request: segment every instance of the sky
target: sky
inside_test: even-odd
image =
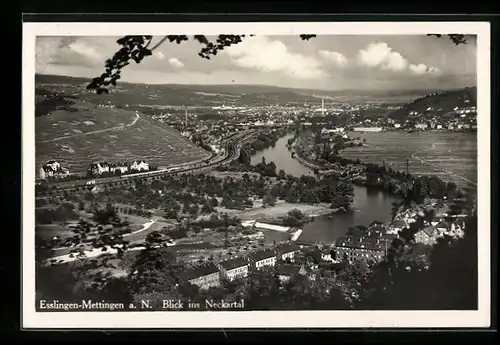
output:
[[[241,43],[227,48],[209,60],[201,58],[198,54],[203,46],[192,39],[180,44],[166,42],[153,51],[153,55],[145,58],[139,65],[133,62],[122,70],[122,80],[127,82],[153,84],[252,84],[299,88],[333,90],[354,89],[358,90],[433,89],[449,89],[476,85],[476,40],[469,40],[468,44],[456,46],[451,40],[423,35],[394,35],[386,36],[364,35],[322,35],[303,42],[298,36],[263,36],[245,37]],[[93,78],[104,72],[104,62],[114,54],[120,47],[116,42],[119,37],[101,36],[44,36],[36,39],[36,73]],[[155,37],[152,46],[162,37]],[[215,42],[215,37],[207,37]]]

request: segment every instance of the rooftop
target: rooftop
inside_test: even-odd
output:
[[[434,233],[436,229],[436,228],[432,226],[428,226],[421,230],[421,231],[425,232],[428,236],[432,236]]]
[[[246,259],[239,257],[241,258],[234,258],[224,261],[220,262],[220,265],[226,270],[230,270],[248,265],[248,263]]]
[[[301,266],[299,265],[283,264],[276,267],[276,272],[278,275],[287,276],[292,276],[298,274],[301,268]]]
[[[399,228],[408,226],[407,225],[407,222],[403,220],[397,220],[393,221],[389,226],[391,227],[395,227]]]
[[[256,261],[260,261],[266,259],[276,256],[272,249],[265,249],[264,250],[260,250],[253,253],[250,253],[249,256]]]
[[[298,251],[300,248],[296,244],[292,243],[285,243],[276,247],[276,251],[281,255],[292,252]]]
[[[212,274],[214,273],[218,273],[218,268],[212,263],[206,263],[201,266],[190,268],[185,271],[184,272],[181,276],[182,280],[187,281]]]
[[[375,238],[361,237],[339,237],[335,243],[335,247],[372,250],[382,251],[385,250],[386,240],[380,240]]]

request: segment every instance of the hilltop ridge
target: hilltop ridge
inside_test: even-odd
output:
[[[399,120],[405,120],[412,113],[424,114],[431,111],[433,115],[446,114],[454,111],[455,108],[462,108],[477,107],[477,86],[462,89],[432,93],[416,99],[409,103],[404,105],[400,108],[393,111],[389,114],[389,117]]]
[[[393,98],[400,99],[404,102],[434,92],[435,90],[424,89],[406,90],[357,90],[353,89],[335,90],[307,89],[265,85],[232,84],[208,85],[171,84],[144,84],[121,82],[108,94],[102,95],[99,99],[111,99],[122,93],[128,93],[140,103],[145,104],[154,104],[154,101],[160,99],[165,103],[172,105],[212,105],[225,99],[230,102],[247,103],[274,102],[284,103],[289,102],[318,102],[321,97],[335,101],[341,101],[347,97],[361,97],[368,100],[385,98],[389,99]],[[54,84],[85,88],[86,84],[91,81],[90,78],[84,78],[56,75],[46,75],[37,74],[35,78],[36,84]],[[141,99],[137,96],[142,94]],[[151,96],[151,98],[143,96]]]

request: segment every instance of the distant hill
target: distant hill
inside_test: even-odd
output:
[[[389,117],[400,120],[406,120],[411,112],[417,112],[421,114],[429,113],[436,114],[445,114],[453,111],[455,107],[461,108],[466,107],[477,106],[477,88],[476,86],[463,89],[432,93],[422,97],[418,98],[413,101],[390,113]]]
[[[320,104],[320,98],[324,96],[327,101],[338,102],[343,102],[351,100],[358,101],[393,102],[406,102],[410,100],[430,93],[435,90],[343,90],[335,91],[291,88],[265,85],[242,85],[238,84],[222,85],[155,84],[143,84],[120,82],[117,87],[112,90],[110,94],[92,97],[88,93],[85,97],[92,102],[100,102],[105,101],[120,102],[125,94],[129,104],[158,105],[156,104],[171,105],[206,106],[220,105],[223,101],[225,104],[244,105],[281,104],[292,102],[307,102],[311,104]],[[36,75],[35,80],[37,85],[44,84],[61,85],[79,87],[82,91],[91,78],[81,78],[64,76],[44,75]]]

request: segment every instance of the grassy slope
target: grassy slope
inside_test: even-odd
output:
[[[73,172],[84,172],[90,163],[103,160],[108,162],[127,161],[138,159],[145,159],[151,164],[165,165],[181,163],[201,159],[208,156],[208,152],[195,145],[181,136],[179,132],[165,125],[156,122],[143,116],[131,127],[123,129],[79,136],[79,132],[85,132],[109,128],[131,123],[135,117],[133,112],[105,108],[96,110],[92,108],[76,112],[56,111],[52,115],[36,118],[37,141],[36,148],[36,157],[37,169],[42,164],[51,159],[59,161]],[[39,142],[41,141],[70,134],[78,136],[50,142]],[[90,121],[95,124],[85,124],[84,121]]]

